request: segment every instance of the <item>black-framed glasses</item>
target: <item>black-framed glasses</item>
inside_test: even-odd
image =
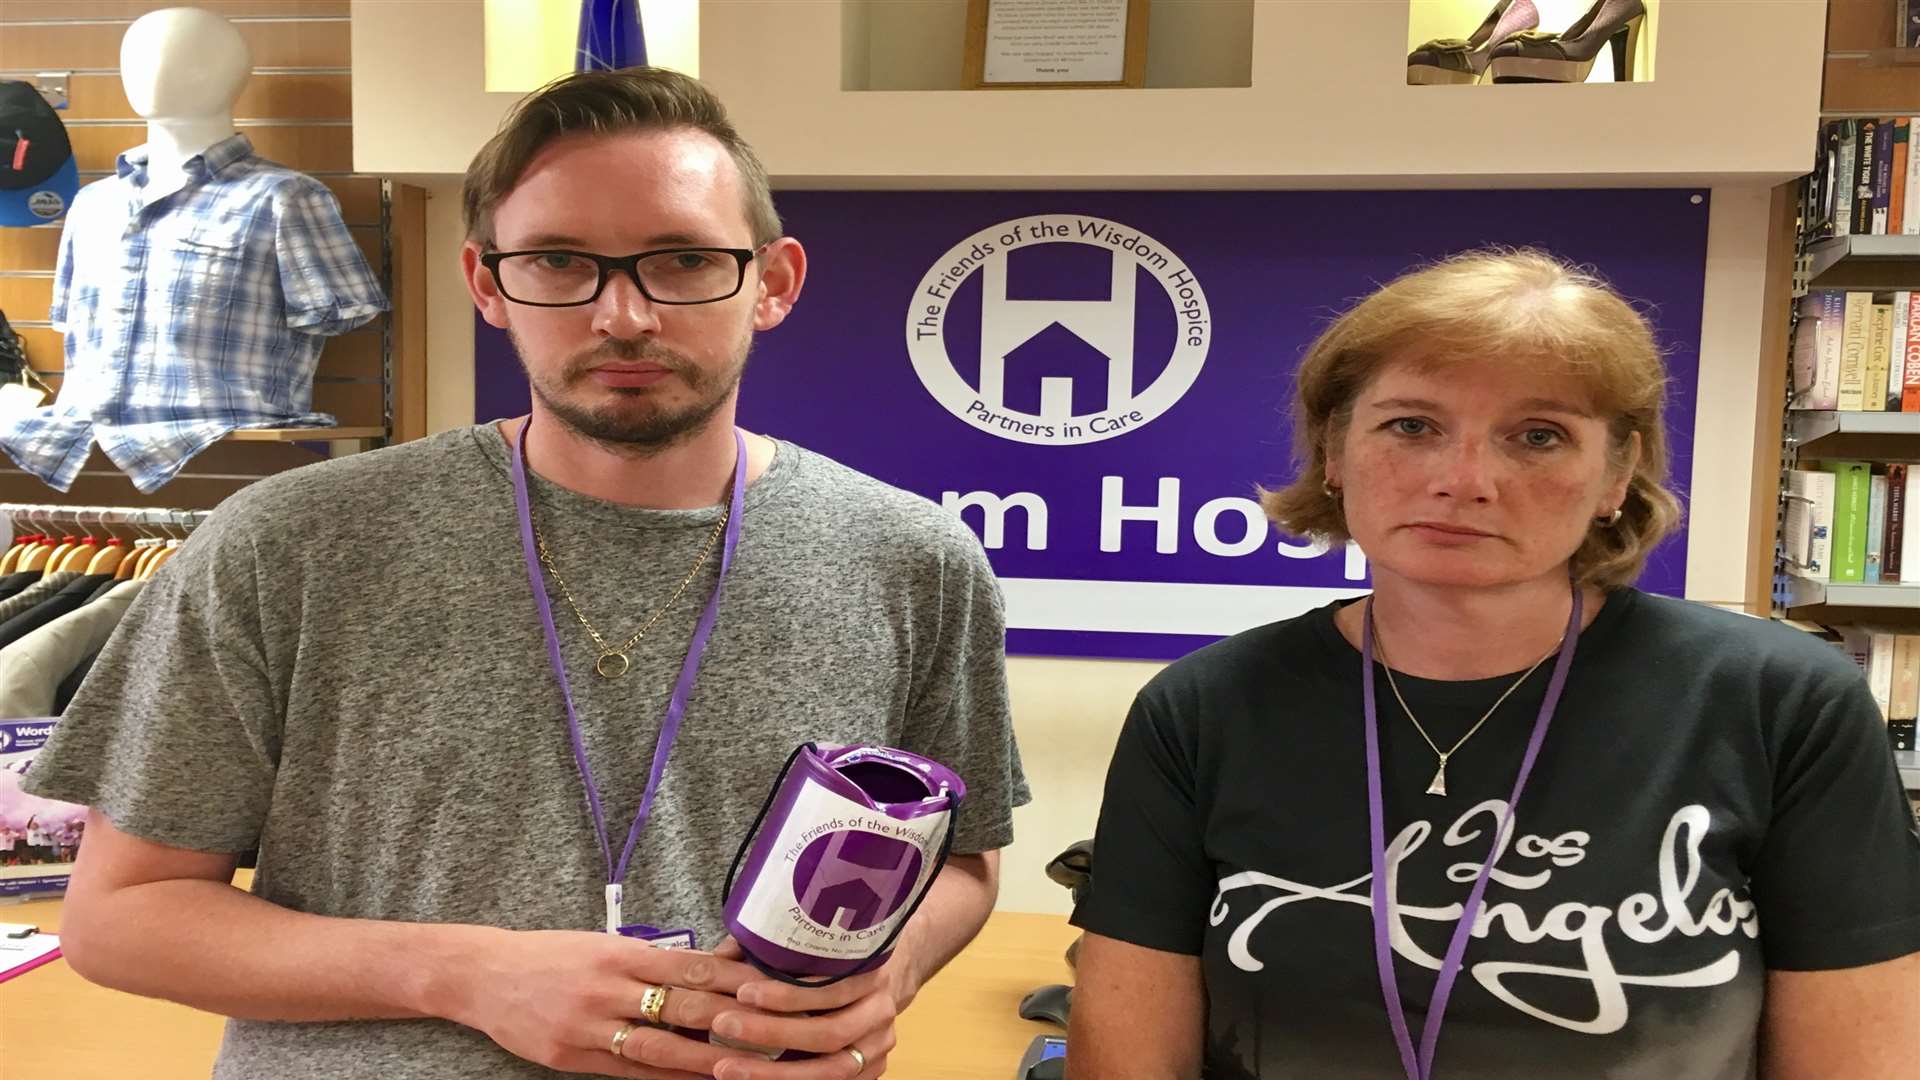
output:
[[[549,307],[576,306],[595,302],[613,273],[624,272],[651,302],[666,305],[695,305],[724,301],[740,292],[747,268],[765,246],[758,248],[674,247],[617,257],[570,249],[542,249],[482,253],[478,260],[489,269],[503,297],[518,304]]]

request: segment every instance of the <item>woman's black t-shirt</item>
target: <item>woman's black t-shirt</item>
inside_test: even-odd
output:
[[[1568,683],[1488,889],[1437,1044],[1435,1077],[1605,1076],[1617,1080],[1738,1080],[1754,1075],[1765,971],[1849,968],[1920,952],[1920,844],[1878,711],[1857,668],[1835,650],[1798,630],[1628,588],[1615,591],[1580,639]],[[1385,1011],[1373,950],[1360,653],[1334,627],[1332,606],[1211,645],[1164,670],[1137,697],[1112,762],[1097,836],[1093,879],[1074,924],[1128,943],[1201,957],[1208,1000],[1208,1078],[1395,1078],[1404,1075]],[[1441,961],[1473,878],[1488,851],[1547,685],[1551,662],[1538,670],[1448,763],[1446,797],[1425,795],[1437,758],[1398,707],[1376,665],[1396,974],[1416,1044]],[[1462,683],[1396,677],[1410,707],[1442,748],[1456,741],[1519,673]]]

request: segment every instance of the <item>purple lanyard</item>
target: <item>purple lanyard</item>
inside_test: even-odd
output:
[[[1371,851],[1371,912],[1374,931],[1376,960],[1389,1020],[1408,1080],[1430,1080],[1440,1030],[1453,986],[1463,966],[1463,957],[1491,874],[1564,687],[1576,647],[1582,619],[1583,599],[1580,588],[1574,587],[1568,624],[1552,676],[1503,816],[1486,859],[1476,877],[1441,966],[1423,1029],[1418,1055],[1413,1047],[1395,972],[1391,940],[1378,720],[1373,670],[1373,634],[1372,601],[1369,597],[1362,639],[1363,676]]]
[[[718,576],[711,596],[697,624],[659,732],[646,787],[617,864],[613,858],[599,792],[584,747],[581,728],[560,649],[551,605],[539,564],[532,525],[525,456],[525,442],[531,416],[511,445],[514,495],[527,573],[541,620],[551,667],[562,693],[573,754],[584,785],[593,826],[607,868],[606,903],[606,931],[617,933],[621,919],[622,887],[635,845],[645,828],[717,617],[724,583],[741,535],[747,456],[743,435],[735,429],[736,457],[729,512]]]

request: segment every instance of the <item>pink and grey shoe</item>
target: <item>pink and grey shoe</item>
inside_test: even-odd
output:
[[[1539,17],[1532,0],[1499,0],[1470,38],[1463,39],[1437,39],[1424,43],[1408,55],[1408,85],[1437,85],[1470,84],[1477,82],[1487,67],[1496,47],[1514,35],[1538,27]]]
[[[1596,0],[1582,17],[1560,33],[1530,33],[1518,35],[1496,46],[1487,70],[1494,83],[1584,83],[1603,48],[1611,47],[1615,82],[1627,82],[1633,79],[1640,34],[1646,22],[1646,10],[1643,0]]]

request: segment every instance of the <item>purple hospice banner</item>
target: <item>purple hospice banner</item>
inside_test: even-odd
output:
[[[1255,502],[1255,488],[1291,478],[1289,400],[1299,355],[1328,321],[1384,281],[1426,261],[1486,244],[1531,245],[1595,268],[1650,318],[1669,366],[1672,484],[1683,496],[1690,473],[1708,215],[1705,192],[1664,190],[1325,192],[782,192],[777,199],[789,232],[807,246],[811,272],[799,305],[781,328],[760,337],[742,389],[741,424],[800,444],[946,506],[980,534],[1007,596],[1010,652],[1168,660],[1231,633],[1302,612],[1366,588],[1366,560],[1355,547],[1332,551],[1271,529]],[[481,421],[525,412],[529,393],[506,336],[476,320],[476,415]],[[1684,593],[1685,533],[1656,551],[1640,586],[1675,596]]]

